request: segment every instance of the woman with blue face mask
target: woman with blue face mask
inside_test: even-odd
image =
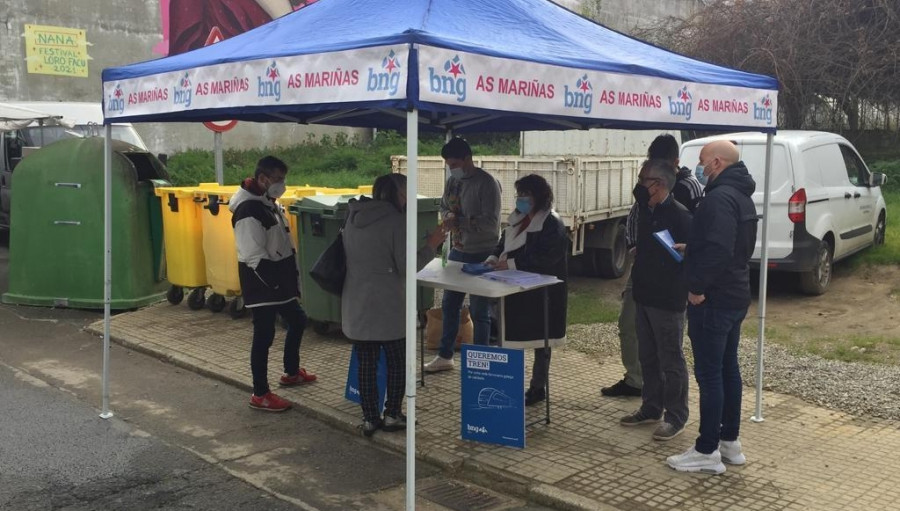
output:
[[[516,209],[511,213],[494,254],[485,262],[498,270],[512,269],[555,276],[564,282],[549,287],[549,345],[556,346],[563,344],[566,337],[567,279],[567,259],[568,239],[565,226],[559,217],[552,209],[553,193],[547,181],[536,173],[524,177],[515,182],[516,194]],[[530,385],[526,393],[526,405],[530,406],[546,399],[546,386],[549,372],[550,348],[544,349],[544,289],[536,289],[506,297],[505,330],[507,343],[523,348],[535,347],[535,357]]]

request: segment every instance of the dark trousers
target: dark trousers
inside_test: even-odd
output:
[[[262,396],[269,392],[267,373],[269,351],[274,339],[276,318],[279,314],[286,321],[288,326],[285,338],[283,361],[285,374],[294,375],[299,371],[299,352],[302,335],[307,323],[307,315],[296,299],[289,302],[282,304],[248,308],[252,311],[253,321],[253,336],[251,352],[251,369],[253,381],[253,391],[255,396]]]
[[[700,390],[700,434],[695,443],[696,450],[701,453],[708,454],[716,450],[720,440],[733,441],[738,438],[741,418],[742,383],[737,355],[741,324],[748,309],[718,309],[702,304],[698,306],[689,305],[687,310],[689,335],[693,349],[695,364],[695,376]]]
[[[532,370],[532,375],[529,388],[545,390],[548,378],[551,355],[551,348],[538,348],[534,350],[534,360]]]
[[[362,410],[365,421],[374,422],[380,417],[380,409],[378,401],[377,380],[377,364],[382,348],[385,352],[387,363],[387,381],[385,414],[394,417],[398,417],[402,410],[402,403],[405,387],[405,338],[391,341],[356,341],[355,345],[359,362],[358,369],[358,379]]]
[[[688,374],[682,348],[683,339],[684,313],[636,304],[635,328],[637,336],[639,356],[643,379],[641,412],[652,417],[664,416],[664,420],[678,428],[683,427],[688,419]]]

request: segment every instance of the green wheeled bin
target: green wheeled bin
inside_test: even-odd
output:
[[[1,297],[4,303],[81,308],[102,308],[104,304],[104,139],[100,137],[61,140],[32,153],[17,166],[13,179],[16,190],[10,232],[9,290]],[[168,176],[162,163],[152,154],[124,142],[112,141],[112,286],[111,309],[130,309],[162,300],[168,287],[163,277],[162,218],[160,204],[154,193],[154,186],[167,185]]]
[[[306,197],[290,206],[290,213],[297,216],[298,255],[301,280],[302,301],[314,331],[321,334],[329,331],[332,324],[341,325],[341,298],[322,290],[309,275],[309,271],[322,252],[333,242],[347,217],[349,201],[359,195],[317,195]],[[417,240],[423,240],[426,232],[434,229],[437,224],[441,199],[418,197]],[[434,296],[433,290],[419,287],[417,293],[417,309],[421,312],[429,309],[433,306]]]

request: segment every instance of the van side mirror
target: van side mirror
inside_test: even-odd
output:
[[[157,156],[158,159],[162,164],[167,166],[167,162],[168,156],[166,153],[159,153]]]
[[[883,186],[887,181],[887,176],[882,173],[876,173],[871,175],[870,180],[869,187],[876,187]]]

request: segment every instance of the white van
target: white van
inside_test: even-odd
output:
[[[103,113],[101,103],[75,102],[33,101],[29,102],[4,102],[4,104],[62,117],[65,126],[42,126],[37,121],[22,129],[0,133],[2,140],[0,144],[0,228],[8,229],[10,224],[10,214],[12,174],[19,161],[31,151],[61,139],[70,137],[103,136]],[[147,150],[146,145],[130,123],[114,123],[112,127],[112,137],[129,143],[142,149]]]
[[[872,174],[850,142],[837,134],[812,131],[780,131],[774,138],[772,158],[770,215],[768,237],[769,270],[799,272],[801,291],[815,295],[824,293],[831,279],[833,263],[870,246],[884,244],[886,208],[880,187],[886,180],[885,174]],[[761,219],[763,211],[766,135],[761,133],[735,133],[692,140],[682,145],[680,160],[683,165],[694,166],[698,163],[700,150],[706,144],[715,140],[730,140],[738,147],[741,157],[758,185],[753,197]],[[761,228],[751,263],[758,267],[762,237]]]

